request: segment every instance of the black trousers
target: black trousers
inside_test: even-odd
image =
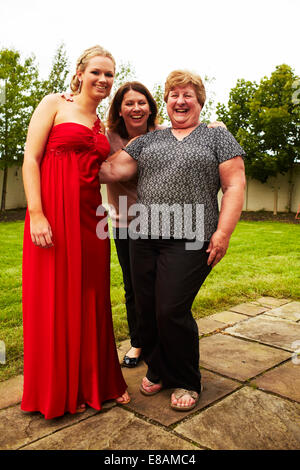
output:
[[[119,262],[122,270],[125,293],[125,300],[130,339],[131,341],[131,346],[138,348],[140,347],[138,320],[135,305],[135,295],[132,281],[130,260],[129,247],[129,243],[128,228],[117,228],[113,227],[113,235]],[[126,238],[122,238],[122,234]]]
[[[183,388],[200,392],[201,386],[201,376],[199,368],[199,337],[197,324],[192,315],[191,308],[198,291],[211,269],[207,264],[208,254],[206,250],[209,243],[205,243],[201,249],[188,251],[184,240],[164,240],[139,239],[130,241],[130,254],[134,287],[136,298],[136,306],[140,321],[140,328],[139,333],[144,360],[148,366],[147,378],[153,382],[162,381],[164,388]]]

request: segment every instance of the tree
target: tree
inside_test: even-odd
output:
[[[66,79],[69,73],[69,61],[67,57],[66,52],[65,45],[62,43],[58,48],[54,56],[51,69],[47,80],[43,81],[41,84],[41,89],[42,97],[48,94],[55,93],[59,93],[67,90],[68,86]]]
[[[166,108],[166,104],[164,100],[164,92],[162,84],[156,83],[153,88],[152,95],[154,99],[156,102],[158,110],[157,119],[159,125],[170,123],[170,121]]]
[[[205,74],[203,81],[206,91],[206,101],[202,110],[201,111],[201,122],[209,123],[211,121],[211,117],[215,109],[215,105],[214,103],[215,97],[215,93],[213,90],[213,84],[215,80],[215,78],[213,77],[209,77]]]
[[[38,102],[37,91],[40,87],[40,83],[38,79],[38,70],[36,65],[34,56],[27,57],[22,64],[19,51],[5,49],[0,49],[0,79],[4,90],[2,94],[2,99],[0,103],[0,167],[4,172],[1,202],[1,211],[5,211],[8,168],[13,165],[22,165],[27,129],[31,115]]]
[[[231,90],[227,107],[221,104],[217,106],[218,118],[224,121],[229,129],[244,148],[247,153],[245,160],[246,174],[264,183],[272,176],[276,177],[279,173],[283,174],[290,172],[290,194],[288,207],[290,211],[293,183],[292,183],[294,163],[300,159],[300,133],[299,129],[300,117],[299,103],[295,103],[293,97],[295,93],[295,84],[299,79],[288,65],[283,64],[277,67],[270,77],[264,77],[259,84],[239,80],[235,88]],[[278,187],[274,187],[274,212],[276,212]]]
[[[223,104],[218,103],[217,108],[218,119],[222,120],[227,126],[229,131],[236,136],[240,128],[247,130],[249,127],[249,122],[251,114],[250,107],[250,103],[253,98],[254,94],[257,89],[257,84],[254,82],[247,81],[243,79],[239,79],[235,87],[231,90],[227,107]]]

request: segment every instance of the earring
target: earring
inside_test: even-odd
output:
[[[79,81],[78,93],[82,92],[81,91],[82,85],[82,80]]]

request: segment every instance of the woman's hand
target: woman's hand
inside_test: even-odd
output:
[[[37,246],[44,248],[49,248],[54,246],[52,239],[52,232],[51,227],[46,217],[41,213],[37,214],[30,214],[30,230],[32,242]]]
[[[136,136],[132,138],[131,138],[126,145],[126,146],[130,144],[135,140],[141,136]]]
[[[209,265],[215,266],[225,255],[229,245],[230,235],[228,235],[224,232],[222,230],[218,229],[212,236],[210,240],[208,248],[206,252],[210,253],[207,263]]]
[[[209,128],[214,128],[221,127],[227,129],[227,126],[221,121],[215,121],[210,123],[206,126]]]

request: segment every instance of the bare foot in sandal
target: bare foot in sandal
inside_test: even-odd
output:
[[[162,385],[161,382],[157,383],[154,383],[150,381],[147,377],[144,377],[141,384],[140,389],[141,393],[147,396],[149,396],[153,395],[157,393],[162,389]]]
[[[84,413],[82,412],[86,411],[86,405],[84,404],[82,404],[78,406],[76,410],[76,413]]]
[[[199,394],[196,392],[183,389],[175,389],[175,390],[171,397],[171,405],[170,403],[171,408],[176,410],[179,411],[188,411],[194,409],[199,399]]]
[[[131,400],[131,399],[127,391],[125,391],[125,393],[121,396],[115,399],[115,401],[119,404],[123,405],[128,404]]]

